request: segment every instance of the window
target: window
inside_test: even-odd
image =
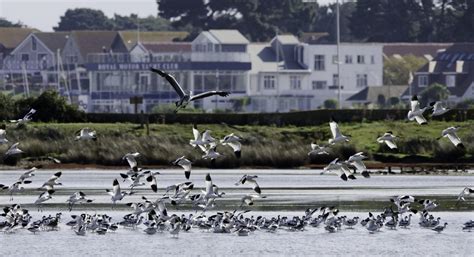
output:
[[[365,64],[365,59],[364,55],[357,55],[357,63],[360,64]]]
[[[314,55],[314,70],[320,71],[324,71],[325,69],[325,60],[324,55]]]
[[[265,75],[264,78],[264,89],[274,89],[275,87],[275,76],[271,75]]]
[[[346,55],[345,58],[345,63],[348,64],[352,64],[353,60],[352,59],[352,55]]]
[[[418,78],[418,86],[420,87],[424,87],[428,86],[428,76],[426,75],[419,75]]]
[[[21,54],[21,61],[26,61],[24,62],[29,61],[29,54]]]
[[[371,55],[371,64],[375,64],[375,56],[373,55]]]
[[[325,81],[312,81],[312,89],[315,90],[321,89],[325,89],[327,85],[327,82]]]
[[[367,74],[357,74],[356,78],[357,80],[356,84],[358,88],[359,87],[367,87]]]
[[[290,88],[294,90],[300,90],[301,88],[301,81],[300,76],[290,76]]]
[[[338,62],[338,56],[337,55],[333,55],[332,58],[332,62],[333,64],[337,64]]]
[[[33,36],[31,39],[32,47],[32,51],[36,51],[37,49],[37,45],[36,38]]]
[[[454,75],[446,75],[446,86],[449,87],[455,87],[456,81],[456,76]]]
[[[338,74],[333,74],[333,85],[337,86],[338,84]]]
[[[207,50],[208,52],[212,52],[213,50],[213,44],[212,43],[208,43],[207,46]]]
[[[78,56],[74,55],[70,55],[66,56],[66,59],[67,63],[74,63],[78,62]]]

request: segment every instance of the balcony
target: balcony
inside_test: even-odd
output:
[[[245,63],[250,62],[250,56],[248,53],[224,52],[195,52],[191,53],[191,61],[194,62],[241,62]]]

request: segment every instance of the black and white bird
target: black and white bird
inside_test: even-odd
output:
[[[113,205],[115,205],[117,201],[121,201],[126,195],[130,195],[134,193],[130,192],[122,192],[120,188],[120,185],[117,179],[114,179],[113,184],[113,188],[112,190],[106,189],[106,191],[111,197],[111,199],[113,203]]]
[[[96,131],[89,128],[82,128],[82,129],[78,131],[75,133],[76,135],[75,139],[76,141],[81,140],[91,140],[96,141],[97,139]]]
[[[399,137],[393,135],[392,131],[388,131],[381,136],[382,137],[377,138],[377,142],[382,144],[384,143],[391,149],[396,149],[397,147],[396,143],[393,141]]]
[[[241,148],[242,146],[240,140],[241,142],[241,138],[237,137],[232,133],[224,137],[220,142],[223,145],[227,145],[231,147],[234,153],[237,158],[241,158]]]
[[[24,117],[17,120],[10,120],[11,123],[17,123],[17,126],[23,125],[32,120],[32,116],[35,112],[36,114],[36,110],[32,108]]]
[[[48,190],[42,193],[41,193],[37,200],[36,200],[34,204],[38,206],[38,210],[40,211],[41,210],[42,212],[42,205],[44,202],[49,200],[52,199],[52,194],[56,191],[54,190]]]
[[[138,166],[138,164],[136,158],[140,156],[140,153],[136,152],[132,153],[129,153],[125,154],[122,158],[122,160],[126,160],[127,161],[129,165],[131,170],[134,171],[131,173],[136,173],[139,171]]]
[[[199,145],[200,148],[204,153],[205,154],[201,157],[206,160],[206,159],[210,159],[212,164],[213,163],[214,163],[216,159],[224,155],[218,152],[217,151],[217,146],[211,146],[207,148],[205,146]]]
[[[62,173],[63,172],[57,172],[50,177],[50,179],[45,182],[42,186],[42,188],[46,188],[46,190],[50,190],[54,189],[54,186],[58,185],[62,185],[62,183],[58,182],[58,179],[61,177]]]
[[[474,193],[474,189],[467,187],[465,187],[458,196],[457,199],[459,201],[465,201],[465,197],[470,195],[470,194]]]
[[[407,117],[410,121],[416,120],[418,124],[425,125],[427,124],[427,120],[424,118],[423,114],[426,110],[430,108],[431,107],[428,107],[420,108],[420,103],[419,103],[417,95],[414,95],[411,100],[410,105],[411,103],[411,110],[408,112]]]
[[[210,130],[206,130],[201,134],[197,128],[197,126],[195,123],[192,130],[194,138],[189,141],[190,145],[194,147],[201,146],[211,145],[216,145],[217,140],[211,136],[211,132]]]
[[[330,148],[326,146],[319,146],[319,145],[315,143],[311,143],[311,150],[308,154],[308,156],[313,155],[313,154],[316,155],[329,154],[328,151]]]
[[[327,171],[332,171],[336,173],[342,180],[346,181],[349,179],[354,180],[352,179],[356,179],[352,172],[348,167],[346,162],[340,162],[339,163],[338,158],[336,158],[324,168],[322,174]]]
[[[436,208],[439,204],[431,200],[427,199],[422,199],[424,200],[418,200],[418,203],[423,205],[424,206],[423,210],[428,211],[430,211]]]
[[[246,194],[248,195],[244,195],[241,199],[241,203],[239,208],[240,208],[245,204],[249,206],[252,206],[254,203],[255,199],[264,198],[266,198],[266,196],[263,196],[259,194]]]
[[[77,204],[90,203],[94,201],[91,199],[87,199],[85,194],[81,191],[79,191],[74,193],[67,199],[69,200],[66,201],[68,204],[69,211],[72,211],[74,204]]]
[[[161,174],[158,172],[154,172],[148,171],[144,173],[147,174],[146,180],[150,186],[152,190],[152,191],[156,193],[158,190],[157,186],[157,182],[156,175],[157,175]]]
[[[457,126],[452,126],[454,127],[450,127],[443,130],[441,134],[441,137],[437,138],[438,140],[442,138],[443,137],[447,137],[455,146],[460,148],[464,148],[464,146],[461,140],[456,133],[459,129],[461,127]]]
[[[4,158],[5,157],[6,157],[19,154],[23,153],[24,151],[18,148],[19,144],[19,142],[16,143],[9,147],[9,148],[5,154]]]
[[[32,182],[32,181],[27,180],[23,180],[21,181],[17,181],[11,185],[9,186],[5,186],[7,185],[0,184],[0,190],[8,190],[8,192],[10,195],[10,201],[13,201],[13,194],[18,193],[24,190],[24,187],[21,185],[33,183]]]
[[[340,130],[336,121],[331,117],[331,121],[329,123],[332,136],[331,140],[330,138],[329,140],[329,144],[335,144],[341,142],[349,142],[350,140],[351,139],[347,136],[343,135],[340,131]]]
[[[180,100],[175,102],[176,108],[175,112],[177,112],[179,109],[184,108],[189,104],[189,102],[215,95],[226,97],[231,93],[224,91],[210,91],[201,93],[196,95],[192,95],[191,93],[186,93],[173,76],[161,70],[153,68],[150,68],[151,71],[156,73],[165,78],[168,82],[174,89],[180,98]]]
[[[363,160],[367,158],[364,154],[363,156],[363,152],[359,152],[355,154],[351,156],[350,156],[347,162],[355,167],[357,171],[361,172],[361,175],[366,178],[369,178],[370,176],[370,175],[364,163],[363,164]]]
[[[192,162],[189,160],[184,157],[186,156],[182,156],[171,163],[176,166],[181,166],[184,170],[185,178],[188,179],[189,179],[191,174]]]
[[[6,137],[6,130],[2,129],[0,129],[0,145],[5,144],[9,142]]]
[[[450,109],[447,108],[443,106],[443,103],[439,101],[435,101],[437,102],[431,102],[430,105],[433,109],[432,116],[439,116],[444,114],[450,110]]]
[[[257,193],[260,194],[261,194],[261,189],[258,184],[256,180],[259,177],[256,175],[250,175],[244,174],[241,179],[236,183],[235,184],[236,186],[242,184],[242,185],[247,183],[251,185],[253,190]]]
[[[432,230],[437,232],[440,233],[445,229],[448,224],[449,223],[444,223],[444,225],[439,225],[433,228],[432,229]]]
[[[38,169],[35,167],[34,167],[30,169],[25,172],[19,177],[18,181],[22,182],[26,180],[28,178],[35,176],[34,172]]]

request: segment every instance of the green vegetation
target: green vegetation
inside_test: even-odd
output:
[[[421,68],[427,63],[426,59],[421,57],[417,57],[413,55],[408,55],[400,58],[396,57],[389,57],[384,59],[383,71],[384,85],[407,85],[411,82],[409,80],[410,74],[415,72]]]
[[[472,133],[474,126],[473,122],[451,122],[433,121],[427,126],[420,126],[413,122],[385,121],[384,122],[340,123],[341,132],[352,136],[350,144],[336,146],[330,156],[307,156],[312,141],[324,145],[330,137],[329,125],[297,127],[293,126],[280,127],[272,126],[228,126],[215,124],[211,125],[198,125],[200,130],[210,129],[214,138],[221,138],[230,133],[234,133],[243,138],[242,158],[237,161],[229,147],[219,146],[217,150],[226,156],[217,160],[216,167],[225,168],[267,166],[265,167],[286,168],[303,166],[311,163],[326,164],[334,158],[345,158],[358,151],[364,152],[374,161],[406,162],[406,158],[423,160],[423,162],[442,162],[449,163],[474,161],[474,137]],[[23,158],[53,156],[65,163],[111,165],[126,165],[120,159],[126,152],[137,151],[142,153],[141,164],[146,165],[167,165],[176,158],[185,155],[195,162],[196,166],[210,166],[209,162],[201,159],[201,151],[190,146],[188,141],[192,138],[191,125],[172,125],[150,124],[150,134],[146,136],[146,130],[134,124],[57,123],[32,123],[21,129],[7,128],[7,136],[11,143],[20,142],[20,148],[25,151]],[[440,136],[441,130],[454,125],[463,125],[459,135],[466,145],[465,151],[457,149],[446,139],[435,140]],[[384,145],[378,144],[375,139],[388,130],[402,137],[398,142],[399,151],[391,151]],[[74,141],[74,133],[85,126],[97,130],[98,141]],[[6,151],[7,146],[1,145],[0,152]]]

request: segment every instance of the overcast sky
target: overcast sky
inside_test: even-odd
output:
[[[80,8],[89,8],[102,10],[107,16],[111,17],[116,13],[122,15],[129,15],[133,13],[137,14],[141,17],[157,14],[157,6],[155,0],[0,0],[0,17],[4,18],[13,22],[20,21],[29,27],[33,27],[43,31],[53,31],[52,27],[57,26],[61,16],[65,13],[67,9]],[[337,1],[335,0],[318,0],[319,5]]]

